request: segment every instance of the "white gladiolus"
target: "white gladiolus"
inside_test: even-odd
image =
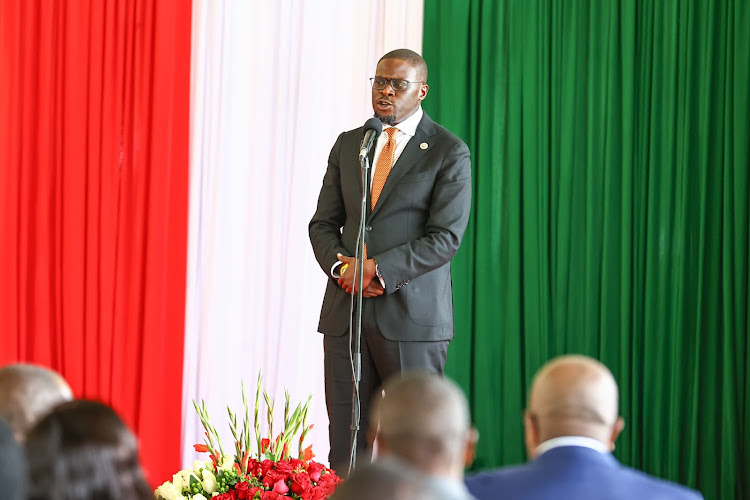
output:
[[[181,494],[181,490],[177,489],[173,483],[166,482],[156,489],[155,494],[155,498],[163,500],[180,500],[183,498]]]
[[[234,467],[234,459],[235,458],[227,456],[222,457],[222,458],[221,462],[218,467],[219,470],[232,470]]]
[[[218,484],[216,478],[212,472],[208,470],[204,469],[203,472],[203,476],[202,485],[205,492],[210,494],[216,492],[218,488]]]
[[[174,474],[172,479],[172,483],[179,492],[187,491],[189,485],[189,481],[186,475],[186,471],[181,471],[175,474]]]

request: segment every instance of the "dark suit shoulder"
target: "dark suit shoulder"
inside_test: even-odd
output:
[[[360,141],[364,134],[364,127],[360,125],[360,127],[342,132],[339,136],[339,140],[355,138]]]
[[[425,112],[419,126],[424,128],[425,130],[429,132],[431,127],[433,133],[440,135],[442,141],[460,144],[464,147],[468,148],[463,140],[448,129],[431,119]]]
[[[666,498],[678,500],[696,500],[703,499],[703,496],[698,492],[683,485],[653,476],[647,474],[639,470],[621,465],[619,469],[625,481],[640,485],[644,491],[648,491],[653,494],[644,498]]]
[[[641,500],[699,500],[703,498],[700,493],[679,484],[664,480],[620,464],[614,457],[584,448],[570,447],[553,449],[527,464],[502,468],[466,477],[466,483],[469,490],[478,500],[494,498],[502,491],[502,499],[533,498],[540,500],[569,500],[585,498],[606,498],[617,500],[637,498]]]
[[[505,491],[509,490],[514,491],[525,484],[528,484],[529,480],[534,477],[531,464],[519,464],[521,465],[509,466],[467,475],[465,479],[465,483],[471,494],[479,499],[490,498],[498,491]]]

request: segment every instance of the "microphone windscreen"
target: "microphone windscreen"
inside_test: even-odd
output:
[[[379,137],[382,132],[383,127],[382,123],[378,118],[372,117],[367,120],[364,125],[363,130],[363,134],[366,134],[369,129],[375,131],[375,138]]]

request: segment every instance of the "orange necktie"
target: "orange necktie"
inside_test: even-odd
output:
[[[396,147],[396,136],[398,129],[394,127],[390,127],[385,130],[388,136],[388,140],[383,148],[377,161],[372,183],[371,194],[371,209],[374,209],[385,184],[387,178],[391,171],[394,164]],[[364,259],[367,259],[367,246],[365,243],[364,250]]]
[[[372,183],[371,196],[371,209],[374,209],[388,177],[394,164],[396,145],[396,136],[398,129],[394,127],[390,127],[385,130],[388,136],[388,140],[383,148],[377,161]]]

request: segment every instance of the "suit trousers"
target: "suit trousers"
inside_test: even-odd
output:
[[[395,341],[385,338],[378,327],[374,312],[376,297],[363,299],[361,350],[361,380],[359,389],[361,414],[357,443],[357,462],[370,462],[372,450],[367,438],[371,423],[370,418],[371,404],[374,397],[381,397],[381,386],[390,377],[412,371],[428,372],[443,375],[449,341]],[[324,364],[326,401],[329,419],[330,465],[345,477],[349,466],[351,449],[353,373],[350,354],[355,348],[355,338],[347,333],[340,336],[324,335]],[[356,330],[356,312],[354,326]]]

